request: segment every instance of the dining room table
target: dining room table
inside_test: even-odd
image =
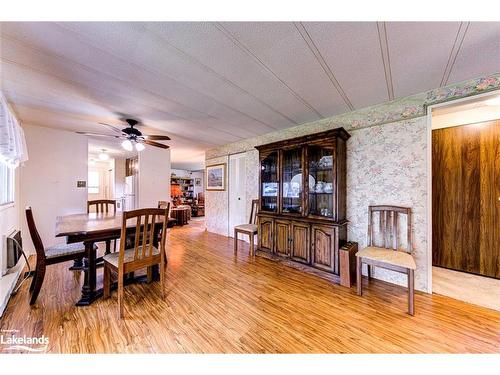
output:
[[[85,213],[60,216],[56,218],[56,237],[65,237],[68,244],[72,243],[83,242],[85,247],[85,253],[83,265],[81,267],[84,272],[84,282],[82,287],[81,298],[76,304],[78,306],[88,306],[103,295],[102,288],[96,290],[96,282],[97,268],[102,262],[102,258],[97,258],[97,250],[94,244],[98,242],[104,242],[108,240],[116,240],[120,238],[123,220],[123,216],[121,212],[114,213]],[[135,218],[130,218],[127,222],[126,230],[128,235],[134,235],[136,226]],[[153,243],[154,247],[158,247],[158,235],[162,228],[163,223],[159,220],[155,225],[155,233]],[[176,219],[168,218],[167,228],[174,227]],[[158,279],[158,267],[153,267],[153,278]],[[139,278],[129,278],[126,282],[132,282],[139,281]]]

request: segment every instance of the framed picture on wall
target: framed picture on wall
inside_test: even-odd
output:
[[[202,186],[202,179],[200,178],[195,178],[195,186],[200,187]]]
[[[226,165],[224,162],[223,164],[219,164],[206,167],[206,190],[211,191],[226,191]]]

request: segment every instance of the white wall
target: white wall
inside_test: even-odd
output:
[[[24,213],[25,206],[32,206],[36,224],[45,246],[49,246],[58,243],[64,242],[65,238],[55,238],[55,224],[57,216],[86,212],[87,188],[77,188],[77,180],[87,180],[87,167],[88,153],[86,137],[71,132],[29,125],[23,126],[26,138],[29,160],[20,169],[20,211],[20,219],[23,236],[23,244],[26,249],[34,251],[33,245],[28,230]]]
[[[170,155],[170,149],[163,149],[156,147],[146,145],[146,149],[140,152],[138,158],[138,180],[139,208],[153,207],[157,207],[158,201],[161,200],[170,201],[170,178],[171,174]]]

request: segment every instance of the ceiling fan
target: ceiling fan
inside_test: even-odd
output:
[[[163,135],[146,135],[134,127],[141,124],[138,120],[128,118],[123,120],[129,125],[125,128],[120,130],[120,129],[112,125],[104,123],[99,123],[108,127],[113,130],[116,134],[112,135],[101,134],[85,132],[77,132],[75,133],[91,136],[115,138],[123,140],[121,144],[122,148],[128,151],[132,151],[135,145],[136,151],[141,151],[145,149],[144,143],[145,144],[166,149],[170,148],[169,146],[155,141],[162,140],[170,140],[170,137]]]

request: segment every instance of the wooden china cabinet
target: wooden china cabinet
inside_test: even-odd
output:
[[[346,242],[347,234],[346,205],[346,141],[350,136],[344,128],[338,128],[323,132],[258,146],[260,163],[258,230],[258,253],[263,252],[273,257],[283,258],[339,276],[339,249]]]

